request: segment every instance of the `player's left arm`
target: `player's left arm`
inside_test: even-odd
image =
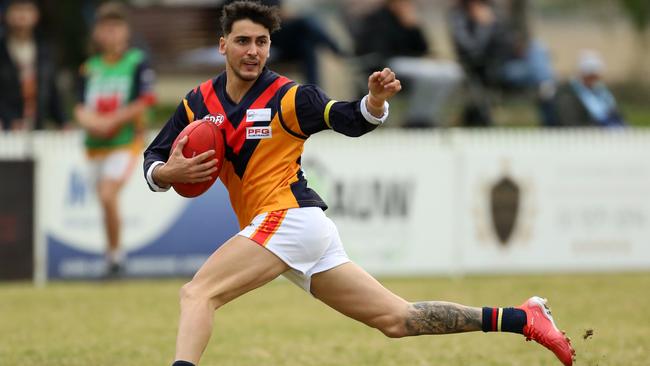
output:
[[[387,100],[391,98],[401,90],[401,83],[393,71],[388,68],[385,68],[381,71],[375,72],[369,76],[368,83],[369,92],[365,99],[367,111],[376,118],[381,118],[388,114]]]
[[[386,121],[389,107],[387,100],[401,89],[401,84],[390,69],[386,69],[371,74],[368,80],[369,93],[359,101],[347,102],[340,102],[329,98],[318,88],[312,85],[300,86],[296,94],[296,113],[302,132],[308,136],[319,131],[330,129],[348,136],[355,137],[360,136],[373,130]]]

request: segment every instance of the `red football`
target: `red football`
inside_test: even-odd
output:
[[[173,183],[172,186],[177,193],[185,197],[196,197],[207,191],[214,183],[219,175],[224,160],[225,148],[222,134],[215,123],[205,120],[199,120],[191,123],[182,130],[175,140],[172,146],[173,151],[179,140],[188,135],[188,140],[185,145],[182,152],[185,158],[190,158],[210,150],[215,150],[216,154],[211,157],[217,160],[217,170],[211,175],[213,179],[204,182],[196,183]]]

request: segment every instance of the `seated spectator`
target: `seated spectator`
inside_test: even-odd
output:
[[[540,42],[529,38],[521,29],[514,30],[513,23],[499,12],[490,0],[457,0],[449,14],[450,31],[457,55],[467,74],[470,83],[474,84],[474,88],[525,89],[533,89],[538,99],[542,123],[546,125],[556,125],[556,119],[553,98],[555,90],[554,75],[548,54]],[[481,100],[475,103],[483,104],[482,108],[486,107],[487,101]]]
[[[355,51],[362,63],[365,73],[370,73],[387,66],[392,68],[404,82],[404,89],[408,96],[409,104],[405,123],[405,127],[430,127],[444,124],[443,109],[451,93],[460,85],[462,74],[460,67],[454,62],[428,58],[431,52],[418,17],[418,10],[413,0],[385,0],[379,8],[365,17],[360,23],[355,35]]]
[[[315,18],[305,15],[290,15],[285,11],[281,11],[282,23],[282,27],[271,36],[272,40],[270,62],[272,64],[278,62],[296,62],[300,63],[306,84],[319,84],[321,80],[319,74],[320,65],[317,53],[320,48],[325,48],[337,55],[342,56],[344,53],[341,48],[332,36],[331,37]]]
[[[65,123],[66,119],[56,83],[56,70],[53,62],[53,58],[45,41],[37,34],[36,30],[40,16],[40,12],[35,0],[12,0],[8,5],[4,13],[5,27],[4,36],[0,38],[0,128],[7,130],[36,130],[44,128],[46,120],[51,119],[61,128]]]
[[[561,126],[600,126],[607,127],[624,126],[625,122],[619,111],[614,97],[602,80],[602,76],[604,69],[604,64],[597,52],[585,49],[580,55],[577,66],[578,74],[559,88],[557,95],[557,101],[559,122]]]

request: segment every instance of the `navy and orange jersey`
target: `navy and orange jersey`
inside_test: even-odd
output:
[[[317,193],[309,188],[300,166],[304,142],[309,136],[322,130],[331,129],[349,136],[361,136],[378,126],[367,121],[361,111],[360,102],[338,102],[330,99],[318,87],[311,85],[300,85],[265,68],[261,75],[239,103],[233,102],[226,93],[226,76],[225,72],[213,79],[207,81],[188,93],[172,116],[145,152],[144,170],[146,175],[153,163],[167,161],[174,140],[186,125],[195,120],[208,119],[218,124],[225,138],[225,160],[219,177],[229,192],[231,203],[242,228],[248,225],[255,216],[261,213],[284,209],[302,207],[328,208]],[[152,191],[156,188],[148,181]]]

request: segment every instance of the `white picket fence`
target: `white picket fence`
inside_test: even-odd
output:
[[[610,130],[570,129],[506,129],[407,131],[386,128],[354,140],[329,132],[314,136],[306,144],[303,165],[307,179],[329,204],[328,215],[336,222],[349,255],[374,274],[386,275],[645,270],[650,269],[650,131],[630,129]],[[82,134],[73,131],[57,133],[0,134],[0,159],[34,158],[37,164],[57,164],[50,155],[78,159],[82,154]],[[47,248],[43,239],[57,218],[39,213],[36,230],[39,279],[44,279]],[[45,192],[55,177],[42,175],[57,168],[40,166],[37,175],[37,207],[47,207]],[[125,205],[142,205],[136,196]],[[132,176],[143,186],[140,171]]]

